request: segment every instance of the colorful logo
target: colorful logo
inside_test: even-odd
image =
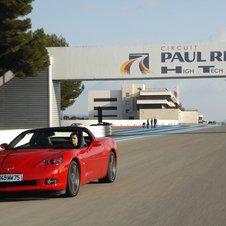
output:
[[[129,61],[127,61],[124,63],[122,65],[120,70],[122,75],[130,74],[131,72],[131,67],[133,63],[138,61],[139,59],[139,67],[140,71],[144,74],[150,73],[151,74],[155,74],[155,73],[149,70],[149,54],[147,53],[143,53],[139,54],[129,54]]]

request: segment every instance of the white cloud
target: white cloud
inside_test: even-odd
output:
[[[210,36],[210,41],[217,42],[225,42],[226,40],[226,29],[225,29],[223,30],[222,30],[220,34],[216,35],[214,34]]]
[[[218,42],[219,41],[223,42],[226,41],[226,30],[224,30],[220,35],[218,38]]]

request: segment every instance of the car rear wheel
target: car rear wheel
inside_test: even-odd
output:
[[[114,182],[114,181],[116,177],[116,170],[117,172],[116,163],[116,158],[114,152],[111,151],[109,156],[108,167],[107,173],[106,177],[99,179],[99,182],[111,183]]]
[[[70,197],[73,197],[77,195],[79,190],[80,176],[79,171],[79,167],[77,163],[78,162],[72,161],[70,164],[68,172],[67,185],[66,191],[66,195]]]

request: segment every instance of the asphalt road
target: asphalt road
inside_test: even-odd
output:
[[[194,226],[198,225],[203,226],[226,226],[226,126],[218,126],[192,131],[119,141],[117,142],[119,150],[119,157],[117,177],[115,182],[111,184],[102,184],[94,182],[81,186],[78,196],[74,198],[70,198],[33,196],[13,197],[0,199],[0,226],[24,225],[23,226],[38,225],[109,225],[131,225],[187,226],[189,225]]]

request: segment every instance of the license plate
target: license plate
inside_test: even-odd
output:
[[[13,182],[22,181],[23,175],[21,174],[0,174],[0,182]]]

